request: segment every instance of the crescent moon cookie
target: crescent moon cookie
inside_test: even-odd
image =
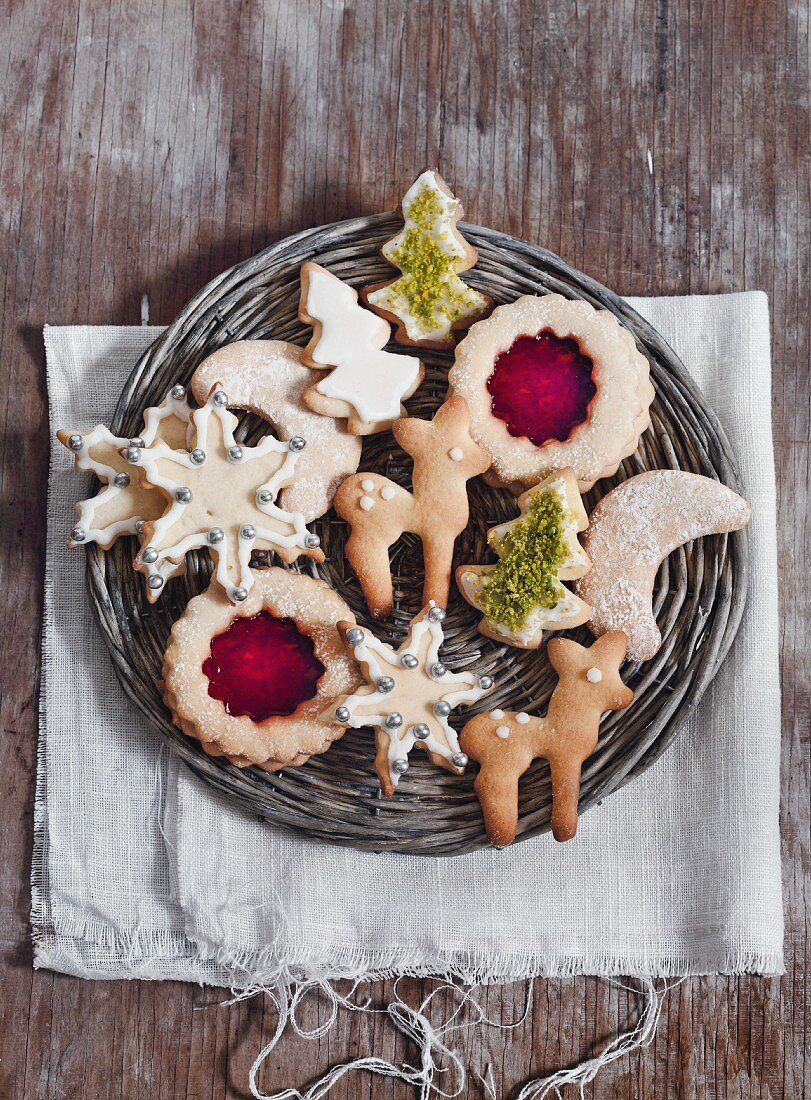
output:
[[[362,440],[341,429],[334,419],[316,414],[303,404],[304,394],[318,383],[319,372],[301,362],[301,348],[283,341],[257,340],[235,342],[216,351],[202,362],[192,377],[191,388],[195,399],[202,405],[214,384],[220,383],[228,395],[231,407],[246,409],[266,419],[282,439],[288,442],[307,440],[307,447],[299,452],[294,482],[280,491],[279,504],[287,511],[300,512],[307,523],[323,515],[329,508],[339,484],[359,466]]]
[[[572,469],[568,468],[547,478],[517,499],[521,514],[514,520],[489,530],[488,542],[499,558],[497,565],[460,565],[456,571],[457,586],[467,602],[484,614],[478,629],[485,635],[519,648],[534,649],[541,645],[544,631],[568,629],[586,622],[591,615],[591,608],[560,582],[581,577],[590,569],[590,562],[577,537],[589,524]]]
[[[335,622],[353,618],[348,606],[323,582],[283,568],[260,570],[246,599],[236,608],[215,585],[190,600],[182,616],[174,623],[164,657],[162,692],[175,724],[188,735],[199,739],[210,756],[224,755],[239,766],[259,765],[270,770],[300,764],[325,749],[346,730],[344,725],[323,717],[336,698],[357,687],[361,681],[354,663],[347,658]]]
[[[399,344],[445,349],[453,345],[453,330],[467,327],[492,309],[492,299],[465,284],[458,274],[472,268],[478,260],[478,252],[460,234],[456,226],[465,211],[439,173],[429,170],[422,173],[406,193],[402,201],[403,229],[382,246],[381,253],[387,261],[402,272],[401,277],[365,288],[362,292],[364,302],[397,327],[394,338]]]
[[[300,320],[313,327],[313,335],[300,357],[303,363],[327,373],[304,393],[303,400],[310,409],[319,415],[347,419],[347,431],[354,435],[374,434],[390,427],[394,420],[407,414],[402,402],[414,393],[424,377],[424,368],[419,359],[382,350],[390,339],[391,331],[387,322],[359,305],[357,291],[317,264],[308,261],[301,267],[301,295],[298,315]]]
[[[551,294],[540,297],[526,296],[497,308],[489,318],[474,325],[459,346],[449,375],[452,391],[466,398],[471,409],[471,435],[493,456],[491,478],[504,485],[531,486],[557,469],[571,466],[582,491],[588,489],[599,479],[614,474],[623,458],[632,454],[649,423],[649,408],[654,396],[647,359],[639,352],[632,336],[608,310],[597,310],[584,301]]]
[[[384,795],[391,796],[409,766],[408,755],[416,743],[426,750],[431,762],[457,774],[462,774],[468,759],[460,750],[456,734],[447,719],[455,707],[476,702],[494,688],[492,678],[467,671],[456,673],[448,671],[438,655],[444,639],[443,625],[445,611],[431,603],[412,619],[407,637],[396,651],[366,631],[348,621],[339,621],[338,626],[348,650],[360,666],[366,683],[357,692],[338,699],[332,715],[336,721],[353,728],[374,727],[376,736],[375,766]]]
[[[474,786],[483,810],[487,832],[493,845],[506,846],[515,839],[518,821],[518,781],[537,757],[545,758],[550,765],[552,785],[552,830],[556,841],[573,839],[577,828],[581,768],[598,744],[600,719],[603,712],[625,709],[633,700],[633,691],[624,685],[618,672],[625,655],[626,638],[620,631],[604,635],[588,649],[569,639],[552,639],[548,646],[549,660],[559,677],[545,717],[499,710],[473,717],[464,727],[459,740],[464,752],[481,765]]]
[[[142,471],[142,485],[159,489],[165,504],[160,517],[142,524],[143,544],[135,563],[136,569],[147,574],[147,597],[154,603],[163,588],[162,563],[180,564],[189,550],[208,547],[217,560],[212,582],[223,588],[231,601],[244,601],[255,579],[249,563],[255,549],[273,549],[284,562],[291,562],[303,553],[317,561],[325,560],[317,536],[308,532],[301,514],[287,512],[274,503],[278,491],[292,481],[300,445],[281,442],[268,434],[253,448],[235,442],[233,432],[238,420],[227,409],[228,399],[225,391],[215,384],[204,405],[191,415],[190,450],[174,449],[160,442],[149,448],[130,446],[124,454],[128,461]]]
[[[748,525],[752,514],[748,503],[723,484],[703,476],[678,470],[656,470],[634,476],[607,493],[592,512],[584,544],[593,566],[591,572],[577,583],[577,593],[593,607],[588,627],[598,636],[613,630],[623,630],[628,638],[628,659],[640,661],[652,659],[661,646],[662,638],[652,610],[652,594],[657,571],[664,558],[683,543],[705,535],[736,531]]]
[[[116,437],[106,426],[98,425],[88,432],[62,428],[56,433],[59,440],[73,455],[76,470],[92,472],[103,484],[97,495],[76,503],[77,521],[70,534],[67,546],[74,547],[95,543],[108,550],[121,535],[141,534],[145,522],[157,519],[165,509],[165,501],[160,493],[139,483],[124,455],[129,447],[148,448],[160,440],[170,446],[184,447],[191,413],[183,385],[175,385],[160,405],[144,410],[142,431],[137,438]],[[183,569],[164,562],[162,574],[164,578]]]

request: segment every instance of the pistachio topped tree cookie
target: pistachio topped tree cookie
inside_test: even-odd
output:
[[[457,224],[463,214],[462,205],[436,171],[428,170],[422,173],[402,199],[403,229],[381,247],[383,257],[402,272],[399,278],[365,288],[361,295],[366,304],[397,327],[394,338],[399,344],[445,349],[454,344],[454,330],[466,328],[489,312],[493,306],[492,299],[468,286],[458,275],[476,265],[479,253],[458,233]]]
[[[533,649],[540,647],[544,631],[569,629],[587,622],[591,616],[590,606],[564,586],[561,581],[582,578],[591,567],[591,562],[578,541],[578,533],[587,529],[588,521],[573,469],[568,468],[550,476],[517,499],[521,514],[516,519],[491,529],[487,540],[500,559],[496,565],[460,565],[456,572],[457,585],[464,598],[484,615],[478,627],[483,634],[519,648]]]

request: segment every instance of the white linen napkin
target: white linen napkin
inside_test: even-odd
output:
[[[64,548],[74,502],[87,488],[63,447],[53,447],[49,490],[45,622],[32,902],[35,965],[90,977],[178,978],[244,987],[280,980],[418,972],[494,980],[538,974],[781,973],[783,926],[778,822],[780,730],[775,509],[767,299],[759,292],[710,297],[630,299],[678,351],[730,435],[753,510],[751,593],[738,640],[700,707],[660,762],[582,818],[575,841],[559,846],[548,835],[512,847],[448,859],[366,854],[313,841],[250,820],[207,789],[176,760],[120,690],[92,617],[83,582],[84,555]],[[45,331],[52,427],[85,427],[109,419],[127,373],[160,329],[49,327]]]

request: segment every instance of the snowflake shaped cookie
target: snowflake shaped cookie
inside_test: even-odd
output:
[[[105,425],[98,425],[88,432],[62,428],[57,433],[58,440],[73,454],[77,470],[92,472],[103,484],[97,495],[76,503],[77,521],[71,532],[68,545],[73,547],[95,543],[108,550],[121,535],[141,534],[145,522],[157,519],[165,508],[165,499],[153,489],[140,484],[123,453],[132,446],[142,449],[149,448],[159,440],[171,447],[184,447],[191,413],[183,386],[176,385],[160,405],[145,410],[142,431],[138,437],[130,439],[114,435]],[[163,577],[179,571],[166,562]]]
[[[253,447],[236,443],[233,433],[239,421],[227,409],[228,397],[219,385],[213,386],[204,405],[191,415],[189,449],[174,449],[161,441],[146,449],[132,445],[124,452],[128,462],[142,471],[142,484],[160,490],[165,507],[159,517],[142,524],[143,543],[135,567],[146,574],[150,602],[157,599],[164,585],[160,567],[165,562],[180,564],[189,550],[207,547],[217,559],[212,581],[222,587],[232,602],[243,602],[254,582],[249,563],[254,550],[272,549],[288,564],[303,553],[317,561],[325,560],[317,536],[308,532],[301,514],[288,512],[274,504],[278,492],[292,481],[297,455],[306,444],[300,436],[283,443],[269,434]]]
[[[376,735],[375,765],[384,795],[392,795],[401,776],[409,769],[408,756],[415,744],[421,744],[433,763],[461,775],[468,759],[460,750],[456,733],[447,720],[454,707],[476,702],[494,688],[492,678],[467,672],[454,673],[447,670],[440,660],[439,651],[444,639],[442,623],[446,612],[431,603],[412,620],[407,637],[396,650],[356,625],[346,622],[337,624],[348,649],[359,664],[368,684],[355,693],[339,699],[330,717],[351,728],[374,727]]]

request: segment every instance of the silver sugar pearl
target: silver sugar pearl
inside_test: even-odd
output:
[[[446,611],[439,607],[435,606],[430,608],[428,615],[428,619],[433,622],[440,623],[444,621],[446,617]]]
[[[164,584],[164,580],[159,574],[152,574],[147,579],[147,585],[151,590],[156,591],[160,590]]]
[[[444,676],[447,670],[445,666],[440,662],[435,662],[431,667],[430,671],[432,676],[439,678]]]
[[[300,452],[306,447],[306,440],[300,436],[294,436],[289,441],[288,446],[291,451],[296,452]]]
[[[195,448],[190,453],[190,459],[193,464],[199,466],[205,463],[206,459],[206,454],[204,450],[200,448]]]
[[[494,681],[493,677],[487,675],[479,676],[478,683],[480,688],[484,690],[488,690],[493,687]]]
[[[338,706],[335,711],[335,719],[341,723],[346,723],[350,720],[351,714],[349,710],[346,706]]]
[[[75,453],[81,451],[84,442],[83,437],[79,434],[72,434],[68,440],[68,448]]]
[[[451,713],[452,707],[446,700],[438,700],[434,706],[434,713],[439,717],[446,717]]]
[[[250,524],[244,524],[240,530],[240,536],[246,540],[253,540],[256,536],[256,530],[254,526]]]
[[[227,406],[228,402],[227,394],[222,390],[218,390],[214,392],[212,399],[215,406],[222,407]]]
[[[247,598],[248,594],[247,589],[241,586],[233,588],[232,597],[235,602],[243,602]]]
[[[114,479],[114,485],[120,488],[124,488],[130,485],[131,481],[130,476],[123,472],[119,472]]]
[[[192,499],[192,493],[189,487],[182,486],[175,490],[175,498],[179,503],[188,504]]]
[[[142,448],[146,445],[141,437],[134,437],[129,440],[129,445],[132,447]]]
[[[457,752],[452,756],[451,761],[456,768],[465,768],[469,761],[468,756],[462,752]]]
[[[182,384],[175,384],[170,391],[170,395],[173,399],[178,401],[184,398],[186,393],[185,388]]]
[[[426,741],[430,736],[430,728],[426,723],[421,723],[413,727],[413,733],[416,740]]]
[[[86,533],[85,529],[78,525],[73,527],[70,534],[72,541],[77,542],[83,542],[86,537]]]
[[[318,535],[309,532],[305,539],[305,546],[309,549],[315,549],[319,547],[321,541]]]
[[[389,676],[384,676],[377,679],[376,686],[377,690],[382,693],[389,693],[394,690],[395,682],[393,678]]]
[[[417,657],[410,653],[405,653],[402,657],[401,661],[404,668],[409,669],[415,669],[419,664]]]
[[[158,559],[159,555],[157,550],[154,547],[148,546],[141,551],[141,561],[146,564],[154,564]]]
[[[244,452],[242,447],[238,445],[233,445],[228,448],[228,457],[231,462],[240,462],[244,456]]]
[[[260,504],[267,504],[273,502],[273,493],[267,489],[260,489],[257,493],[257,499]]]
[[[129,463],[137,463],[141,457],[141,449],[137,446],[131,445],[124,450],[123,456]]]
[[[403,716],[398,712],[390,712],[385,719],[385,726],[390,729],[399,729],[403,724]]]
[[[390,763],[391,771],[396,775],[404,775],[409,769],[409,763],[407,758],[396,758]]]
[[[210,544],[215,545],[223,541],[224,536],[224,532],[221,528],[215,527],[210,529],[207,535],[207,539]]]
[[[142,534],[144,530],[145,525],[145,521],[142,519],[140,519],[135,522],[135,530],[138,535]]]
[[[347,643],[354,646],[362,643],[364,639],[364,633],[360,628],[354,627],[348,630],[346,634],[346,639]]]

